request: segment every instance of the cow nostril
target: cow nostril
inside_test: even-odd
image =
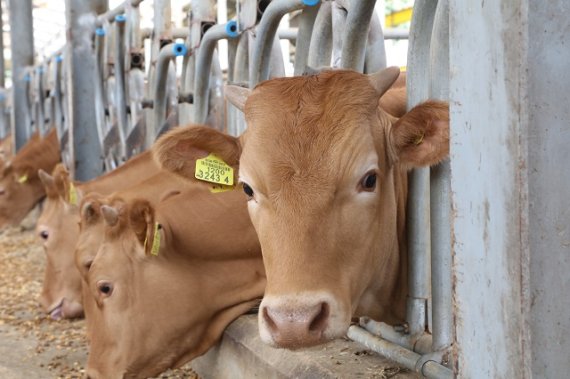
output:
[[[274,331],[278,329],[275,323],[271,317],[268,312],[268,308],[264,306],[263,311],[263,316],[266,322],[268,328],[272,331]]]
[[[328,317],[329,317],[330,309],[329,311],[329,306],[326,302],[322,302],[319,311],[311,322],[309,326],[309,331],[313,332],[316,331],[321,331],[325,329]]]

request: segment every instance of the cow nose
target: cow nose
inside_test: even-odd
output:
[[[279,347],[292,348],[296,348],[315,345],[324,340],[324,332],[327,326],[330,312],[330,305],[323,301],[313,305],[298,306],[294,308],[275,306],[277,307],[268,306],[264,307],[262,313],[266,326],[272,338],[274,344]]]

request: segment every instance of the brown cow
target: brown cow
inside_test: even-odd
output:
[[[275,346],[291,348],[314,345],[344,335],[352,316],[366,315],[392,324],[405,319],[405,297],[407,293],[407,254],[405,240],[405,209],[407,194],[407,172],[409,168],[433,165],[445,158],[449,150],[449,112],[447,103],[427,101],[416,106],[399,119],[391,116],[378,106],[379,99],[399,76],[399,69],[390,68],[370,76],[348,71],[329,71],[313,76],[275,79],[261,83],[249,95],[245,104],[245,114],[248,130],[240,139],[212,131],[191,130],[175,130],[155,144],[155,154],[164,167],[187,177],[194,177],[194,161],[209,152],[216,154],[230,164],[240,164],[239,175],[248,200],[248,209],[261,243],[268,282],[259,314],[260,335],[264,341]]]
[[[55,129],[52,129],[44,138],[40,138],[36,133],[23,148],[11,159],[5,165],[0,176],[0,228],[21,222],[32,208],[45,196],[45,191],[40,181],[38,174],[39,169],[51,171],[60,160],[59,144]]]
[[[46,254],[47,261],[40,303],[43,309],[55,319],[81,317],[83,313],[81,298],[81,280],[74,263],[74,253],[79,233],[79,217],[78,204],[86,194],[94,192],[105,194],[130,187],[139,183],[159,172],[159,167],[154,162],[150,153],[146,152],[133,158],[115,170],[88,182],[80,183],[72,181],[67,170],[61,165],[55,168],[52,176],[41,170],[39,174],[47,195],[43,210],[36,225],[36,231]]]
[[[133,200],[126,202],[118,197],[110,200],[114,207],[103,205],[99,208],[106,224],[102,243],[87,274],[89,289],[96,305],[86,309],[87,320],[92,328],[87,374],[90,379],[109,378],[144,378],[154,376],[171,367],[177,367],[206,352],[219,338],[227,325],[259,302],[266,284],[259,242],[249,219],[243,194],[237,191],[213,194],[205,186],[195,185],[182,193],[169,196],[155,208],[147,200]],[[159,226],[160,242],[155,244],[155,223]],[[152,255],[153,246],[159,247]]]

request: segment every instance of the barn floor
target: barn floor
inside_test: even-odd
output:
[[[33,227],[37,212],[28,217],[20,226],[0,231],[0,379],[16,379],[83,378],[87,355],[87,344],[84,328],[84,320],[66,320],[54,321],[42,313],[38,305],[38,300],[42,285],[45,259],[43,250],[35,238]],[[196,374],[188,367],[176,370],[172,370],[159,376],[159,378],[197,378]]]

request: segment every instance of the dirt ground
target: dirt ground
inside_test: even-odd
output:
[[[37,301],[41,291],[45,261],[44,252],[35,237],[33,227],[37,212],[30,216],[19,226],[0,231],[0,379],[18,379],[83,378],[88,352],[84,320],[66,320],[54,321],[41,312]],[[197,378],[196,374],[189,368],[184,367],[161,374],[158,378]]]

